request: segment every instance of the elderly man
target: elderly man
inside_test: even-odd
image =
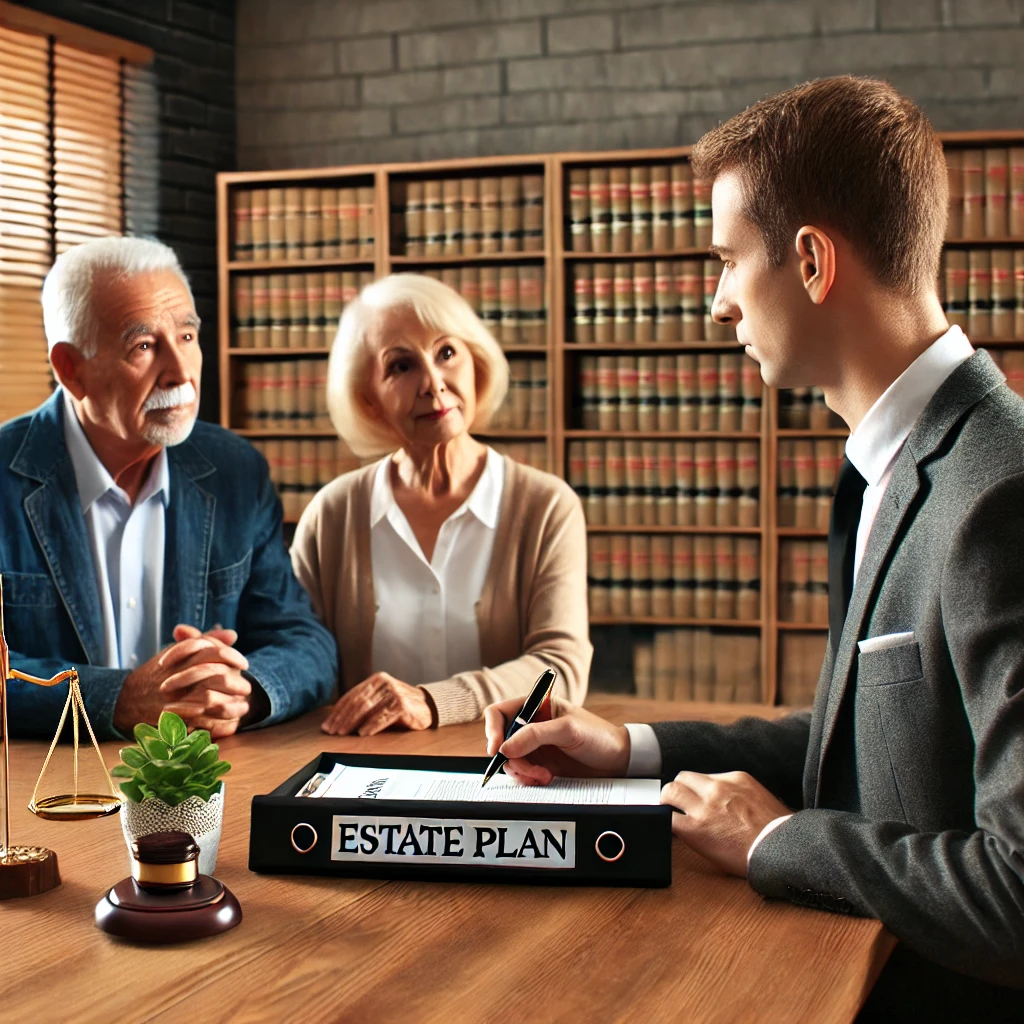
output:
[[[173,250],[153,240],[106,237],[82,244],[58,257],[43,286],[42,300],[51,364],[61,387],[37,410],[0,427],[0,567],[12,667],[46,677],[71,664],[77,665],[89,718],[100,737],[127,736],[136,722],[153,722],[166,709],[221,738],[249,725],[270,725],[326,701],[335,678],[336,643],[314,617],[305,593],[294,578],[281,535],[281,510],[263,460],[247,442],[218,427],[196,421],[202,359],[192,294]],[[52,736],[66,693],[15,682],[10,685],[9,722],[15,736]]]

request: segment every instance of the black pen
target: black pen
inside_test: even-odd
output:
[[[504,740],[508,740],[512,736],[523,726],[530,724],[551,692],[557,675],[553,669],[548,668],[540,676],[536,682],[521,710],[505,733]],[[484,775],[482,786],[486,786],[488,782],[509,759],[498,751],[494,756],[488,766]]]

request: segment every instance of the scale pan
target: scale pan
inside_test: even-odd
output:
[[[81,821],[108,816],[117,812],[120,808],[121,803],[120,799],[110,794],[96,794],[81,793],[77,794],[64,794],[46,797],[29,803],[28,808],[35,815],[44,819],[66,821]]]

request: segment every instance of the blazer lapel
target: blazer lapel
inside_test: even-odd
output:
[[[179,623],[193,625],[202,630],[206,628],[204,623],[210,559],[215,519],[216,498],[195,482],[216,472],[215,466],[203,457],[191,442],[168,449],[170,492],[165,528],[164,588],[161,615],[161,643],[173,641],[172,629]]]
[[[103,635],[100,608],[97,598],[95,569],[72,464],[64,440],[62,391],[58,388],[35,414],[20,448],[11,463],[11,471],[40,482],[41,486],[27,496],[24,502],[25,513],[89,664],[103,664]]]
[[[821,774],[844,696],[851,682],[858,640],[862,638],[865,622],[873,606],[874,599],[901,538],[912,517],[908,517],[921,489],[920,467],[932,456],[970,409],[1006,380],[986,352],[979,351],[954,371],[942,384],[925,409],[896,460],[890,481],[872,527],[856,580],[842,634],[836,643],[834,662],[824,694],[821,684],[815,702],[808,753],[808,764],[816,769],[816,778],[805,780],[805,793],[813,790],[815,807],[821,799]]]

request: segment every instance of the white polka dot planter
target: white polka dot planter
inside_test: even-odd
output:
[[[178,805],[172,806],[157,798],[150,797],[139,803],[124,798],[120,813],[122,828],[128,847],[139,837],[160,831],[183,831],[193,836],[199,847],[199,873],[213,875],[222,830],[224,801],[224,785],[222,781],[218,790],[206,802],[197,796],[190,797]]]

